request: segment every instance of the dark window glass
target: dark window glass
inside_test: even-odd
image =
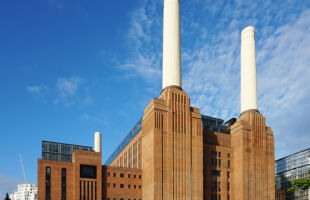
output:
[[[50,167],[46,167],[46,200],[50,200],[51,198],[51,188],[50,190],[51,186],[51,169]]]
[[[123,178],[124,177],[124,173],[120,173],[120,177]]]
[[[136,185],[134,185],[134,189],[136,189]]]
[[[141,189],[141,185],[139,185],[139,189]]]
[[[218,156],[221,157],[221,152],[218,152]]]
[[[80,165],[80,177],[83,178],[87,178],[96,179],[97,177],[97,168],[96,166],[86,165]]]
[[[128,186],[128,189],[130,189],[130,183]]]
[[[128,174],[128,178],[130,178],[130,174]]]
[[[116,173],[113,173],[113,177],[116,177]]]
[[[134,180],[136,177],[136,175],[134,175]]]
[[[220,171],[216,170],[211,170],[211,176],[216,177],[220,177]]]
[[[217,168],[217,159],[215,159],[215,165],[214,163],[215,166],[213,167]]]
[[[221,182],[219,182],[218,185],[218,190],[220,193],[221,189]]]
[[[86,185],[84,180],[83,182],[83,200],[87,200],[85,198],[85,185]]]
[[[110,187],[110,183],[107,183],[107,186]]]
[[[212,158],[211,161],[211,167],[214,167],[214,158]]]
[[[139,179],[141,179],[141,175],[139,175]]]
[[[82,182],[80,180],[80,200],[82,200],[82,194],[81,196],[82,192]]]
[[[120,184],[120,188],[124,188],[124,184]]]
[[[230,153],[229,154],[228,152],[227,157],[230,158]]]
[[[116,184],[114,182],[113,187],[116,188]]]
[[[230,195],[228,195],[227,198],[227,200],[230,200]]]
[[[62,200],[66,200],[66,168],[62,168]]]
[[[87,181],[87,200],[89,200],[89,181]]]
[[[216,193],[217,189],[217,182],[214,182],[214,190]]]
[[[219,193],[218,198],[218,200],[221,200],[221,195]]]
[[[230,188],[230,183],[228,181],[227,185],[227,189],[229,192]]]
[[[221,159],[219,159],[218,162],[219,168],[221,168]]]
[[[109,173],[108,171],[107,176],[110,177],[110,172]]]
[[[230,160],[228,160],[228,168],[230,168]]]
[[[227,172],[227,178],[230,178],[230,172]]]
[[[91,182],[91,200],[93,200],[93,182]]]

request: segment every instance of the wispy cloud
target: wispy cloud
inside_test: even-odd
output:
[[[310,72],[309,64],[310,60],[310,19],[309,2],[301,1],[248,1],[244,0],[230,1],[194,0],[194,1],[181,1],[182,64],[183,74],[183,88],[190,94],[192,104],[200,109],[203,114],[219,117],[227,120],[231,117],[238,117],[240,113],[240,33],[242,29],[249,25],[255,26],[256,30],[257,71],[258,79],[259,110],[266,116],[267,122],[274,130],[276,145],[276,153],[277,157],[308,147],[310,142],[305,124],[309,124],[310,96],[310,86],[309,82]],[[151,76],[155,77],[159,80],[161,69],[162,25],[162,12],[157,10],[162,8],[161,1],[154,1],[142,0],[139,8],[132,14],[131,27],[128,40],[132,41],[133,55],[121,68],[139,76],[147,78]],[[296,143],[288,142],[295,139]],[[156,9],[158,14],[152,13]]]
[[[93,122],[98,123],[102,125],[106,124],[105,123],[103,116],[98,117],[96,116],[91,115],[87,113],[83,113],[80,117],[81,120],[86,120],[86,121],[88,120]]]
[[[159,80],[161,73],[161,47],[160,43],[161,39],[161,31],[162,29],[161,18],[158,13],[158,9],[162,8],[160,7],[161,3],[159,1],[143,0],[138,8],[133,11],[131,15],[130,23],[130,27],[128,33],[128,43],[130,54],[129,58],[119,65],[121,70],[126,70],[128,76],[140,76],[144,78],[149,81]]]
[[[47,90],[49,88],[45,85],[31,85],[33,86],[28,86],[26,87],[27,91],[29,91],[31,93],[36,94],[40,94],[43,90]]]
[[[7,193],[11,194],[17,190],[17,185],[20,184],[24,183],[24,181],[16,179],[16,178],[11,177],[4,174],[0,174],[0,199],[4,199],[5,198],[5,194]]]
[[[71,77],[69,78],[58,78],[57,80],[56,87],[59,93],[58,97],[55,101],[55,103],[59,103],[61,102],[63,103],[67,106],[71,105],[72,101],[76,98],[77,91],[78,91],[82,83],[83,83],[83,79],[79,77]]]

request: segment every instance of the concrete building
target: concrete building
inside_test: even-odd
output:
[[[14,193],[9,195],[9,198],[12,200],[36,200],[38,199],[37,194],[38,194],[38,190],[37,185],[33,184],[21,184],[17,186],[17,191]]]
[[[253,27],[247,27],[241,33],[241,113],[238,119],[232,119],[226,122],[222,120],[201,114],[199,108],[191,107],[190,98],[182,88],[180,42],[180,0],[164,0],[163,62],[163,69],[162,90],[158,98],[153,98],[144,110],[144,114],[134,127],[102,166],[101,161],[101,142],[95,142],[95,152],[88,148],[71,151],[65,163],[60,160],[42,159],[38,160],[38,171],[39,199],[58,199],[95,200],[99,199],[112,200],[173,200],[203,200],[275,200],[275,192],[274,138],[270,127],[267,127],[265,117],[258,111],[257,94],[255,49],[255,35]],[[67,178],[61,178],[65,172]],[[60,181],[67,180],[65,185]],[[132,173],[136,178],[132,179]]]
[[[276,194],[277,200],[310,200],[310,191],[309,189],[305,191],[301,190],[296,190],[291,192],[287,192],[287,189],[291,187],[293,181],[299,179],[310,178],[308,172],[310,169],[310,148],[305,150],[304,150],[285,157],[277,160],[276,163]]]

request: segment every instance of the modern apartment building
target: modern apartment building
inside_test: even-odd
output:
[[[287,193],[287,189],[291,187],[293,181],[299,179],[310,178],[308,171],[310,170],[310,148],[305,150],[304,150],[285,157],[280,159],[276,160],[276,180],[277,200],[310,200],[310,191],[309,189],[305,191],[301,190],[295,190]]]

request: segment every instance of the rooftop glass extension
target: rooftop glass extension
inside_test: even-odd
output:
[[[116,149],[107,160],[104,164],[106,165],[110,165],[115,159],[126,147],[132,140],[140,131],[142,127],[142,123],[143,119],[141,118],[135,125],[132,129],[122,141],[118,146]]]
[[[115,159],[126,147],[132,140],[140,131],[142,127],[142,125],[143,119],[141,118],[135,125],[132,129],[122,141],[115,150],[106,161],[104,164],[106,165],[110,165]],[[202,115],[202,119],[203,125],[204,130],[216,131],[217,132],[226,133],[227,127],[229,127],[224,124],[224,120],[208,116]],[[235,121],[231,123],[233,124]]]
[[[42,141],[42,159],[49,160],[59,161],[66,162],[72,162],[72,157],[74,150],[93,151],[91,147],[86,146],[76,145],[61,143],[46,141]]]

